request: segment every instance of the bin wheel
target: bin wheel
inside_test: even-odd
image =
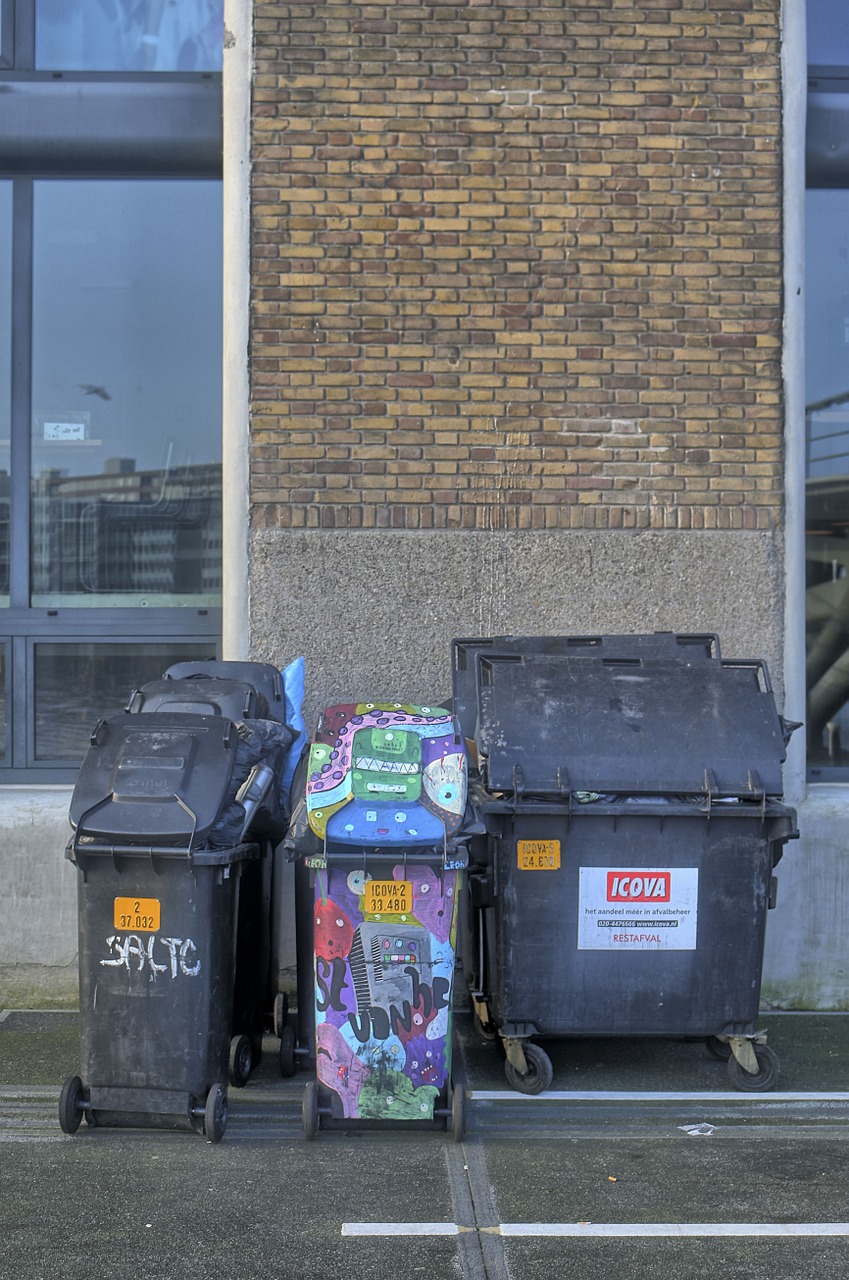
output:
[[[83,1101],[83,1091],[81,1079],[77,1075],[66,1079],[62,1087],[59,1102],[59,1121],[62,1131],[67,1134],[73,1134],[78,1130],[84,1114]]]
[[[288,1078],[294,1076],[296,1067],[295,1050],[295,1030],[289,1025],[285,1025],[282,1030],[280,1041],[279,1059],[281,1075]]]
[[[498,1038],[497,1028],[491,1023],[484,1023],[477,1013],[473,1012],[472,1018],[473,1028],[478,1039],[485,1044],[493,1044]]]
[[[204,1130],[208,1143],[217,1144],[223,1138],[228,1118],[228,1108],[226,1092],[221,1084],[216,1083],[211,1088],[207,1096],[204,1117]]]
[[[550,1086],[553,1076],[553,1068],[550,1058],[539,1046],[531,1042],[525,1042],[523,1049],[528,1066],[528,1073],[520,1074],[507,1058],[504,1064],[505,1074],[511,1087],[522,1093],[533,1095],[543,1092]]]
[[[706,1038],[705,1043],[708,1052],[715,1058],[722,1061],[727,1061],[732,1055],[731,1048],[727,1041],[715,1036],[710,1036]]]
[[[450,1124],[451,1133],[455,1142],[461,1142],[464,1138],[466,1127],[466,1100],[463,1085],[454,1085],[451,1101]]]
[[[233,1037],[230,1042],[229,1065],[229,1081],[236,1088],[243,1088],[248,1081],[253,1068],[253,1047],[249,1035],[242,1034]]]
[[[274,999],[273,1010],[273,1033],[275,1037],[282,1038],[283,1029],[286,1025],[288,1017],[288,995],[284,992],[278,992]]]
[[[748,1073],[732,1055],[728,1062],[728,1070],[735,1088],[748,1092],[762,1092],[772,1090],[778,1081],[779,1065],[777,1054],[768,1045],[753,1044],[753,1049],[758,1063],[759,1071],[755,1074]]]
[[[302,1124],[304,1138],[309,1141],[314,1140],[318,1132],[320,1125],[318,1109],[318,1094],[316,1082],[310,1081],[305,1086],[302,1102]]]

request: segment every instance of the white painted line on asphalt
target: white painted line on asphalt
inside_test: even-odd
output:
[[[496,1229],[502,1236],[525,1237],[583,1237],[693,1237],[697,1236],[728,1237],[778,1236],[839,1237],[849,1235],[849,1223],[645,1223],[641,1224],[576,1222],[578,1223],[505,1223]]]
[[[467,1100],[498,1102],[605,1101],[723,1102],[824,1102],[828,1101],[849,1102],[849,1092],[778,1092],[756,1093],[741,1091],[716,1092],[712,1091],[675,1092],[669,1091],[574,1091],[550,1090],[534,1096],[510,1090],[473,1090],[466,1091]]]
[[[462,1228],[456,1223],[424,1222],[393,1223],[389,1222],[355,1222],[342,1224],[342,1235],[352,1237],[393,1236],[455,1236],[470,1228]]]
[[[498,1226],[480,1228],[481,1233],[509,1237],[533,1237],[537,1238],[590,1237],[628,1238],[641,1237],[849,1237],[849,1222],[802,1223],[603,1223],[577,1222],[572,1223],[504,1223]],[[455,1236],[475,1229],[453,1223],[419,1222],[343,1223],[341,1234],[347,1237],[392,1237]]]

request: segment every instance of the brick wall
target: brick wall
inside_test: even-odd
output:
[[[560,3],[274,3],[256,0],[252,155],[252,513],[256,528],[773,529],[780,520],[782,470],[779,0],[564,0]]]

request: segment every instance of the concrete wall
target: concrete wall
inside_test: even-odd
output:
[[[450,638],[503,633],[570,634],[666,630],[719,633],[725,657],[765,657],[777,687],[780,682],[783,597],[781,543],[778,535],[741,532],[591,531],[535,533],[340,532],[262,531],[251,538],[251,645],[253,654],[281,665],[301,653],[307,658],[308,722],[327,704],[354,696],[433,701],[450,696]]]
[[[62,1004],[76,992],[77,923],[76,870],[63,856],[69,834],[68,811],[71,789],[66,787],[11,788],[0,788],[0,846],[3,850],[0,902],[0,1008],[21,1003]]]

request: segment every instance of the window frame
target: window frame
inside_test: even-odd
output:
[[[22,138],[21,121],[10,111],[0,116],[0,180],[12,183],[12,250],[10,441],[10,587],[9,606],[0,608],[0,643],[6,646],[6,755],[0,762],[0,784],[68,784],[75,778],[78,765],[35,758],[35,645],[46,643],[192,643],[221,652],[222,607],[129,607],[43,608],[30,605],[30,436],[32,416],[33,228],[34,181],[45,179],[222,179],[222,76],[220,72],[35,72],[35,0],[0,0],[0,84],[15,85],[7,100],[16,100],[26,127]]]

